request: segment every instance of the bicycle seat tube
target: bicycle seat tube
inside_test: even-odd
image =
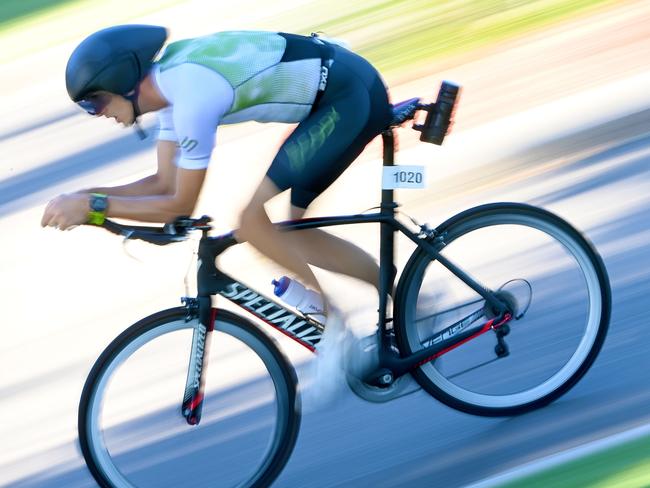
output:
[[[380,330],[380,349],[384,352],[389,351],[391,346],[387,328],[387,313],[388,295],[392,295],[396,270],[394,266],[394,244],[396,228],[387,221],[382,221],[380,225],[380,261],[378,323]],[[383,166],[394,166],[395,137],[392,128],[382,132],[383,152]],[[390,221],[394,221],[397,205],[394,200],[394,191],[390,189],[382,189],[380,215]]]

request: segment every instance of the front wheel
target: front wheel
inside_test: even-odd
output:
[[[181,412],[193,333],[198,324],[198,319],[186,320],[186,309],[176,308],[155,314],[133,325],[111,343],[96,362],[85,384],[80,402],[78,427],[81,449],[89,469],[100,486],[110,488],[200,486],[213,487],[267,487],[276,478],[288,460],[297,438],[300,419],[299,403],[296,391],[297,379],[293,369],[269,337],[243,318],[223,310],[216,310],[215,328],[210,338],[207,374],[202,419],[198,426],[189,426]]]
[[[457,265],[476,281],[497,294],[510,308],[514,318],[504,326],[475,337],[415,369],[412,374],[425,390],[449,406],[473,414],[489,416],[516,415],[544,406],[569,390],[589,369],[602,346],[609,323],[611,295],[607,273],[600,257],[586,239],[569,224],[549,212],[528,205],[503,203],[486,205],[466,211],[448,220],[435,231],[444,243],[441,254]],[[463,332],[467,334],[486,325],[496,314],[483,298],[419,247],[407,264],[397,288],[395,334],[401,351],[408,356],[441,339]]]

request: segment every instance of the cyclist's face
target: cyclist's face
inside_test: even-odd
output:
[[[130,101],[120,95],[108,94],[108,102],[104,107],[97,115],[103,116],[114,119],[125,126],[133,125],[134,119],[133,107]]]

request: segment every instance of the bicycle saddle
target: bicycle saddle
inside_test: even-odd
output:
[[[411,99],[404,101],[398,103],[392,106],[392,118],[389,124],[389,127],[393,127],[398,126],[402,124],[408,120],[412,119],[419,106],[420,98],[411,98]]]

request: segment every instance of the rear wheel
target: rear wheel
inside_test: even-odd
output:
[[[494,416],[519,414],[546,405],[570,389],[589,369],[602,346],[609,323],[611,294],[608,278],[602,260],[586,239],[565,221],[542,209],[520,204],[492,204],[471,209],[452,218],[437,229],[437,235],[444,237],[445,246],[441,253],[483,285],[496,292],[513,310],[515,318],[500,329],[489,331],[415,369],[412,374],[425,390],[449,406],[472,414]],[[495,314],[480,296],[421,249],[417,249],[408,262],[397,289],[395,333],[400,349],[407,356],[429,345],[434,335],[471,316],[463,326],[468,331],[485,325]]]
[[[133,325],[112,342],[96,362],[85,384],[79,407],[79,436],[82,451],[89,469],[100,486],[110,488],[201,486],[228,487],[268,487],[287,462],[296,441],[300,419],[295,372],[270,338],[243,318],[223,310],[217,310],[214,331],[210,334],[209,359],[201,424],[189,426],[181,412],[193,330],[199,325],[196,319],[186,321],[185,309],[177,308],[155,314]]]

